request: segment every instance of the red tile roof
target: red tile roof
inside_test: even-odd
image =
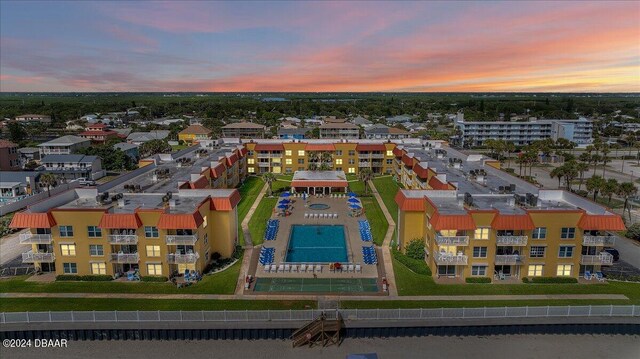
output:
[[[230,156],[226,157],[226,161],[228,166],[230,167],[234,164],[239,160],[238,155],[235,153],[234,153]]]
[[[282,143],[278,144],[256,144],[254,148],[255,151],[283,151],[284,147]]]
[[[240,157],[242,157],[246,156],[248,150],[243,146],[239,151]]]
[[[236,207],[239,202],[241,198],[239,191],[234,190],[229,197],[211,197],[211,204],[210,208],[217,211],[229,211]]]
[[[394,156],[398,157],[402,157],[403,153],[403,150],[399,149],[401,148],[395,147],[393,150],[393,152]]]
[[[213,168],[211,168],[211,175],[215,178],[219,178],[224,174],[225,168],[224,164],[220,163]]]
[[[395,197],[395,200],[401,210],[406,211],[425,211],[425,198],[410,198],[406,197],[402,191],[398,191]]]
[[[513,215],[497,214],[494,218],[491,224],[491,227],[496,230],[532,230],[536,228],[529,214]]]
[[[476,226],[471,215],[470,214],[450,215],[443,215],[435,212],[429,221],[436,231],[447,230],[475,230]]]
[[[137,214],[119,213],[105,213],[102,217],[98,227],[105,229],[136,229],[141,227],[142,223]]]
[[[617,231],[622,231],[626,229],[621,217],[618,215],[613,214],[609,215],[594,215],[584,214],[581,218],[578,224],[578,227],[585,230]]]
[[[428,170],[425,165],[425,167],[422,167],[418,162],[413,168],[414,173],[420,178],[426,180],[428,177]],[[432,179],[435,178],[434,176]]]
[[[402,158],[402,162],[406,165],[410,167],[414,166],[413,165],[413,158],[408,156],[409,155],[403,154]]]
[[[428,184],[432,189],[437,190],[447,190],[450,188],[449,187],[448,183],[444,183],[437,178],[438,177],[433,176],[428,182]],[[415,172],[415,168],[414,166],[414,170]]]
[[[291,182],[291,187],[347,187],[349,183],[345,180],[337,180],[333,181],[329,180],[295,180]]]
[[[207,188],[209,184],[208,179],[204,176],[200,176],[196,181],[190,182],[190,188],[193,189],[202,189]]]
[[[50,213],[41,213],[19,212],[14,215],[10,224],[10,228],[51,228],[56,225],[56,221]]]
[[[201,216],[200,212],[197,211],[192,214],[177,214],[165,213],[161,214],[157,227],[160,229],[197,229],[204,221],[203,217]]]
[[[117,132],[108,130],[109,131],[85,131],[79,134],[79,136],[117,136],[118,134]]]
[[[358,144],[356,147],[356,151],[386,151],[386,148],[384,144]]]
[[[305,149],[307,151],[335,151],[335,147],[334,144],[328,143],[326,144],[306,144]]]

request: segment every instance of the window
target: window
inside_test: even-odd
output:
[[[89,245],[90,253],[91,256],[103,256],[104,254],[103,245]]]
[[[348,152],[348,156],[355,156],[355,150],[349,150]]]
[[[391,165],[393,164],[393,160],[391,159],[387,159],[386,162],[387,165]]]
[[[336,156],[342,156],[342,150],[336,150]]]
[[[545,246],[532,246],[530,249],[530,257],[533,258],[542,258],[545,256],[545,252],[546,248]]]
[[[106,274],[106,264],[103,262],[99,263],[91,263],[91,273],[95,275],[102,275]]]
[[[350,159],[349,158],[348,163],[352,165],[355,164],[355,159]]]
[[[63,263],[63,272],[66,274],[77,274],[77,264],[75,263]]]
[[[90,238],[101,237],[102,237],[102,234],[101,229],[95,226],[88,226],[88,235]]]
[[[569,264],[561,264],[557,266],[557,276],[571,276],[572,269],[573,265]]]
[[[485,227],[481,227],[476,229],[474,235],[474,239],[488,240],[489,238],[489,228]]]
[[[205,233],[204,236],[204,243],[205,245],[208,244],[208,233]]]
[[[286,160],[285,158],[285,163],[286,165],[290,165],[292,164],[292,160],[291,158],[287,158]]]
[[[159,257],[160,255],[160,246],[158,245],[147,245],[146,248],[146,253],[148,257]]]
[[[76,248],[75,244],[61,244],[60,247],[62,256],[75,256],[76,254]]]
[[[543,269],[544,265],[540,264],[536,264],[534,265],[529,265],[528,268],[528,276],[531,277],[538,277],[542,276],[543,272]]]
[[[561,239],[571,239],[575,238],[575,227],[563,227],[561,230]]]
[[[534,229],[532,237],[534,239],[545,239],[546,237],[546,227],[538,227]]]
[[[473,257],[476,258],[486,258],[487,256],[487,247],[474,247],[473,250]]]
[[[573,246],[560,246],[559,249],[559,257],[562,258],[571,258],[573,253]]]
[[[255,173],[255,168],[253,167],[249,167],[248,166],[247,171],[251,173]]]
[[[336,165],[341,165],[343,164],[343,160],[341,159],[336,159],[335,161]]]
[[[159,233],[157,227],[151,226],[145,226],[145,237],[148,238],[157,238],[159,237]]]
[[[305,151],[303,150],[298,150],[298,156],[305,156]]]
[[[352,174],[355,173],[355,168],[353,167],[349,167],[348,169],[348,173]]]
[[[73,227],[71,226],[59,226],[60,236],[61,237],[73,237]]]
[[[486,276],[486,272],[487,268],[486,266],[472,266],[472,268],[471,272],[472,276]]]
[[[305,159],[303,158],[299,158],[298,160],[298,164],[303,164],[305,163]]]
[[[285,150],[285,155],[288,156],[292,156],[292,150]]]
[[[341,171],[344,169],[341,167],[336,167],[335,171],[336,170],[337,171]]]
[[[387,150],[386,152],[386,156],[388,157],[392,157],[393,155],[393,151],[391,150]]]
[[[248,158],[247,161],[248,164],[255,164],[255,159],[253,158]]]
[[[162,275],[162,265],[160,264],[147,264],[147,274],[149,275],[153,275],[158,276]]]
[[[306,169],[303,167],[298,167],[299,172],[300,171],[304,171]]]

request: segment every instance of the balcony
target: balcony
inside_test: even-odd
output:
[[[55,255],[52,253],[37,253],[32,251],[28,251],[30,252],[22,253],[22,262],[25,263],[43,262],[47,263],[51,263],[55,262]]]
[[[138,263],[139,261],[139,254],[137,253],[112,253],[110,259],[111,262],[118,263]]]
[[[513,255],[496,255],[495,258],[495,264],[498,265],[522,265],[525,259],[525,256],[512,254]]]
[[[509,236],[497,236],[496,238],[496,242],[498,246],[527,246],[528,236],[515,236],[511,235]]]
[[[385,157],[384,154],[371,154],[371,158],[376,159],[383,159]]]
[[[434,252],[434,257],[436,264],[441,265],[467,265],[468,256],[461,254],[456,254],[440,252]]]
[[[266,162],[259,162],[258,165],[258,167],[270,167],[270,163]]]
[[[438,245],[449,245],[464,246],[468,246],[469,244],[469,236],[446,236],[436,235],[436,241]]]
[[[359,163],[359,167],[369,167],[371,166],[371,162],[367,161],[360,161]]]
[[[580,262],[580,264],[587,265],[609,265],[613,264],[613,257],[610,253],[604,252],[599,253],[601,254],[595,255],[582,255]]]
[[[270,158],[270,154],[266,153],[259,153],[258,155],[257,153],[257,158]]]
[[[582,245],[587,246],[612,246],[615,242],[615,236],[603,235],[584,235],[583,238]]]
[[[166,244],[169,245],[194,245],[198,239],[197,235],[166,235]]]
[[[137,244],[138,240],[138,236],[134,234],[132,235],[110,235],[108,236],[109,242],[110,244],[121,245]]]
[[[52,235],[50,234],[41,234],[27,233],[23,233],[19,235],[19,240],[21,244],[50,244],[52,241]]]
[[[167,255],[167,260],[169,264],[188,264],[195,263],[199,258],[199,254],[197,253],[192,253],[182,254],[176,253],[172,253]]]

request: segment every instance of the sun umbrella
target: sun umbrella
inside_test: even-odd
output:
[[[281,197],[289,197],[290,195],[290,193],[288,192],[283,192],[281,195]]]
[[[348,196],[352,197],[356,197],[357,195],[357,194],[353,192],[349,192],[348,195]]]
[[[283,204],[283,203],[285,204],[289,204],[291,201],[288,199],[283,199],[278,203]]]
[[[352,209],[361,209],[362,207],[356,204],[351,204],[350,207]]]
[[[276,207],[280,209],[285,209],[289,207],[285,204],[281,204]]]
[[[358,203],[359,201],[358,199],[354,198],[350,198],[349,197],[348,202],[353,203]]]

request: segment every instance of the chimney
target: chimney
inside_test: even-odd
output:
[[[174,199],[170,199],[169,202],[169,207],[170,209],[174,209],[176,206],[176,200]]]
[[[512,207],[516,206],[515,205],[515,196],[514,198],[513,196],[508,198],[508,205]]]
[[[117,201],[117,205],[119,208],[123,208],[125,204],[125,202],[124,198],[119,198]]]

